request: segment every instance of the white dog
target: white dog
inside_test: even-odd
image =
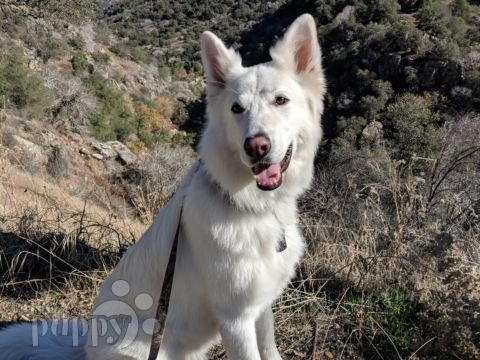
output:
[[[221,339],[228,357],[235,360],[261,360],[282,359],[275,345],[271,305],[287,285],[302,254],[304,245],[297,223],[296,199],[310,186],[313,174],[313,162],[321,136],[320,118],[322,113],[325,82],[315,24],[311,15],[303,15],[292,24],[282,39],[270,51],[272,62],[246,68],[242,66],[240,56],[210,32],[205,32],[201,37],[202,59],[206,74],[208,102],[208,123],[199,148],[200,161],[192,168],[176,193],[140,240],[128,250],[110,277],[104,282],[93,312],[103,327],[99,330],[90,324],[83,351],[53,345],[66,339],[40,339],[38,353],[44,356],[27,355],[27,348],[22,346],[31,335],[24,326],[14,326],[0,334],[0,353],[11,359],[31,358],[40,359],[66,358],[109,359],[147,359],[151,341],[151,326],[155,317],[160,292],[179,218],[181,222],[177,259],[165,331],[157,359],[204,359],[210,347]],[[127,327],[110,321],[119,314],[131,316]],[[36,354],[30,343],[29,354]]]

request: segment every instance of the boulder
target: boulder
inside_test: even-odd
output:
[[[362,143],[365,144],[378,145],[381,141],[383,138],[383,124],[377,121],[372,121],[364,128],[362,132],[361,139]]]
[[[112,148],[112,146],[107,143],[94,143],[90,146],[98,153],[101,154],[103,158],[108,159],[115,158],[117,154],[116,155],[116,151]]]
[[[47,157],[42,147],[17,135],[12,135],[12,140],[13,144],[12,145],[17,147],[33,162],[37,164],[43,164],[47,162]]]
[[[112,141],[105,143],[108,145],[114,150],[116,154],[115,159],[121,163],[123,165],[128,165],[132,164],[137,161],[137,156],[132,153],[128,148],[127,146],[122,143],[118,141]]]

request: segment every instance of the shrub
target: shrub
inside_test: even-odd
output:
[[[158,73],[161,78],[166,78],[170,76],[171,76],[171,69],[166,65],[162,62],[159,62],[158,65]]]
[[[39,117],[46,114],[53,101],[53,94],[49,89],[45,88],[40,78],[35,74],[29,71],[23,62],[23,58],[16,54],[10,55],[0,55],[0,100],[2,100],[2,105],[10,103],[14,104],[17,108],[26,110],[30,117]]]
[[[93,75],[86,79],[86,84],[94,91],[98,101],[97,111],[92,120],[91,124],[94,135],[101,140],[118,140],[123,141],[134,131],[133,118],[133,114],[126,101],[122,96],[111,88],[107,83],[105,79],[98,75]]]
[[[30,1],[31,5],[37,8],[43,16],[55,20],[60,20],[77,24],[83,23],[84,21],[89,19],[93,15],[94,7],[92,1],[86,0],[34,0]]]
[[[107,63],[110,61],[110,57],[107,53],[98,51],[100,52],[96,52],[92,53],[92,57],[94,60],[95,61],[101,63]]]
[[[419,47],[421,39],[422,34],[415,26],[413,23],[396,21],[386,34],[385,43],[385,50],[390,51],[406,51],[415,52]]]
[[[366,95],[360,99],[359,104],[359,108],[363,115],[368,119],[374,119],[379,112],[384,108],[386,102],[384,99],[370,95]]]
[[[139,215],[150,222],[158,211],[170,197],[183,177],[193,160],[193,152],[189,147],[175,146],[164,144],[157,144],[153,150],[144,154],[137,162],[134,168],[127,169],[124,176],[129,182],[127,185],[127,192],[129,199],[138,211]]]
[[[450,5],[453,15],[458,16],[468,21],[471,18],[472,14],[472,10],[467,0],[453,0]]]
[[[396,0],[365,0],[357,3],[357,13],[361,20],[367,22],[385,22],[390,21],[395,18],[400,8],[400,6]]]
[[[417,70],[415,67],[411,66],[406,66],[403,71],[405,84],[408,88],[412,89],[416,89],[418,87],[418,83]]]
[[[97,98],[84,86],[79,78],[75,77],[70,78],[64,74],[51,70],[46,70],[44,77],[45,85],[55,93],[55,100],[51,107],[52,121],[57,122],[62,121],[74,130],[82,133],[87,130],[91,120],[97,109]]]
[[[68,44],[64,38],[59,38],[52,33],[52,31],[42,26],[37,24],[34,28],[30,29],[23,39],[26,44],[31,47],[35,49],[37,56],[41,58],[44,63],[47,63],[49,59],[56,58],[64,56],[67,52]]]
[[[458,44],[453,40],[447,40],[441,39],[436,41],[434,46],[431,51],[427,54],[428,56],[436,59],[445,60],[457,61],[460,57],[461,53]]]
[[[173,116],[175,108],[173,100],[169,97],[160,95],[155,98],[153,102],[153,106],[155,110],[159,112],[164,118],[169,119]]]
[[[60,178],[67,176],[69,168],[70,162],[70,158],[68,153],[65,148],[63,148],[57,145],[53,145],[50,152],[48,156],[48,160],[46,166],[47,171],[53,178],[58,180]]]
[[[72,57],[71,62],[74,74],[77,75],[81,73],[86,70],[89,64],[88,61],[86,53],[83,51],[79,51]]]
[[[144,47],[138,46],[128,47],[128,52],[129,54],[135,61],[145,63],[150,63],[150,62],[152,58],[148,51],[143,48]]]
[[[449,34],[448,25],[449,19],[451,15],[450,11],[443,1],[431,0],[426,0],[420,9],[417,14],[417,18],[418,22],[420,28],[429,32],[434,35],[444,37]]]
[[[83,51],[86,45],[84,40],[82,36],[78,34],[68,39],[68,44],[74,49],[78,51]]]
[[[135,118],[137,134],[141,141],[150,146],[156,141],[158,141],[165,136],[161,134],[160,138],[155,134],[159,132],[163,134],[162,130],[166,130],[172,128],[171,118],[174,111],[173,101],[169,98],[164,96],[158,96],[150,103],[140,101],[135,104],[135,110],[136,118]]]
[[[442,132],[440,127],[441,119],[441,115],[433,110],[433,97],[428,95],[422,96],[406,93],[398,98],[395,102],[387,108],[386,117],[391,127],[391,136],[394,141],[394,147],[399,147],[401,156],[409,158],[415,155],[426,157],[434,155],[439,148]]]

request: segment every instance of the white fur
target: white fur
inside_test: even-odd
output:
[[[240,55],[226,47],[216,36],[208,32],[202,35],[202,58],[206,74],[208,102],[208,123],[199,148],[202,165],[194,165],[176,193],[137,244],[129,249],[113,273],[103,284],[95,306],[117,299],[110,290],[113,281],[124,279],[131,285],[130,293],[121,300],[133,308],[135,296],[140,293],[150,294],[155,300],[154,306],[145,311],[136,311],[141,323],[144,319],[154,317],[167,262],[181,208],[183,203],[182,224],[172,292],[164,337],[158,359],[204,359],[209,348],[221,339],[230,359],[239,360],[282,359],[275,346],[271,305],[287,285],[303,252],[303,242],[297,223],[296,199],[309,187],[313,174],[313,161],[321,135],[320,119],[325,85],[314,21],[310,15],[303,15],[293,23],[281,41],[271,50],[272,62],[248,68],[242,67]],[[243,149],[245,139],[260,132],[267,134],[272,143],[270,162],[281,162],[289,146],[293,143],[293,154],[289,168],[283,175],[283,184],[274,191],[263,191],[258,188],[251,171],[251,164]],[[145,335],[124,349],[115,348],[102,341],[95,347],[87,345],[85,349],[87,359],[147,359],[151,338]],[[275,96],[284,95],[291,100],[284,106],[275,106]],[[288,245],[285,251],[277,252],[276,247],[284,233]],[[231,107],[236,101],[246,109],[242,114],[232,114]],[[14,338],[14,334],[0,341],[0,354]],[[103,315],[114,314],[119,310],[112,306]],[[50,358],[54,358],[60,350],[52,349]]]

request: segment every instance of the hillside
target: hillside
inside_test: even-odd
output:
[[[285,359],[480,359],[480,113],[480,4],[476,1],[411,0],[225,1],[30,0],[0,1],[0,274],[0,322],[35,319],[40,316],[87,315],[100,283],[113,268],[126,247],[136,240],[171,193],[195,155],[194,148],[204,121],[203,83],[198,40],[202,30],[212,30],[242,54],[245,66],[268,60],[268,47],[297,16],[308,11],[316,18],[328,86],[323,126],[326,134],[318,156],[315,185],[300,203],[302,228],[309,247],[295,280],[275,305],[278,343]],[[211,358],[227,358],[220,347]]]

